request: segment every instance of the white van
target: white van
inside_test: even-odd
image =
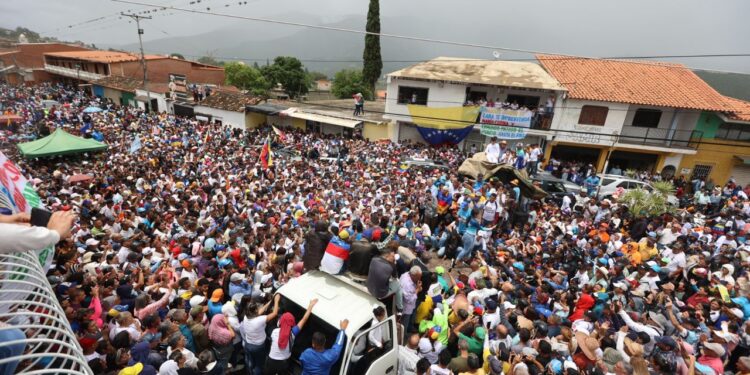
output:
[[[366,288],[343,276],[335,276],[319,271],[313,271],[291,280],[276,292],[281,295],[280,310],[292,313],[298,320],[302,317],[310,300],[317,297],[318,300],[307,323],[293,342],[291,368],[293,374],[300,374],[302,370],[298,359],[304,350],[311,347],[312,336],[317,330],[326,336],[326,347],[330,348],[338,334],[340,321],[348,318],[349,324],[345,332],[346,339],[339,359],[332,368],[330,374],[346,375],[375,374],[396,374],[398,370],[398,355],[397,324],[394,316],[390,316],[372,327],[374,308],[384,304],[367,292]],[[367,339],[368,333],[380,328],[384,344],[383,350],[373,350]]]

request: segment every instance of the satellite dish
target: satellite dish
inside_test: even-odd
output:
[[[502,54],[498,51],[493,51],[493,56],[495,59],[499,59],[501,55]]]

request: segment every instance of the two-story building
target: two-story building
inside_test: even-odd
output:
[[[501,128],[499,122],[491,119],[522,117],[522,121],[509,128],[516,131],[501,137],[524,143],[541,143],[545,138],[545,130],[552,125],[554,103],[562,99],[566,89],[540,66],[532,62],[523,62],[479,60],[441,57],[405,68],[387,75],[387,86],[385,112],[384,118],[395,123],[394,130],[390,135],[392,141],[424,141],[417,129],[424,122],[453,116],[456,123],[477,124],[458,146],[468,150],[473,145],[480,150],[494,131]]]
[[[143,75],[143,68],[141,62],[140,55],[126,52],[90,50],[84,51],[50,52],[44,54],[45,63],[44,68],[55,80],[70,82],[90,82],[110,76],[120,76],[141,79]],[[175,75],[184,76],[189,83],[223,85],[225,77],[223,68],[182,59],[159,55],[145,55],[149,82],[166,83],[170,82],[170,77]]]
[[[750,184],[750,102],[727,97],[724,97],[733,108],[733,112],[725,113],[704,112],[699,119],[695,128],[702,133],[702,138],[695,155],[685,155],[677,170],[677,174],[683,174],[687,179],[701,178],[707,181],[711,180],[718,185],[725,184],[730,178],[734,178],[737,183],[743,185]]]
[[[544,68],[568,90],[564,98],[556,103],[551,138],[544,157],[593,163],[601,172],[609,156],[608,170],[616,166],[620,169],[646,169],[659,173],[665,166],[677,171],[686,156],[695,155],[701,139],[707,135],[698,125],[703,113],[720,113],[728,111],[727,100],[683,65],[651,62],[576,58],[563,56],[538,55],[538,59]]]
[[[53,52],[78,51],[85,51],[89,49],[81,46],[62,43],[17,43],[10,49],[0,51],[0,78],[11,84],[33,84],[48,81],[52,78],[45,69],[44,53]]]

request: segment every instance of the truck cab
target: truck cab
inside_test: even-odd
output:
[[[343,276],[335,276],[319,271],[313,271],[291,280],[276,292],[281,295],[280,311],[291,312],[298,319],[303,315],[310,300],[317,298],[318,302],[313,309],[310,319],[296,338],[292,347],[291,368],[293,374],[299,374],[303,371],[298,359],[304,350],[311,347],[313,332],[322,332],[326,337],[326,348],[330,348],[339,332],[339,325],[342,320],[349,319],[349,324],[345,332],[345,340],[341,354],[329,373],[343,375],[376,374],[396,374],[398,370],[398,355],[397,324],[395,316],[387,316],[383,321],[373,324],[374,318],[373,310],[378,306],[386,306],[367,292],[366,288]],[[379,329],[384,343],[382,350],[368,342],[368,334]]]

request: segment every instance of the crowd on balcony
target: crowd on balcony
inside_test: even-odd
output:
[[[238,130],[165,114],[149,114],[135,108],[113,106],[84,120],[81,109],[101,102],[73,89],[59,86],[1,87],[2,108],[25,117],[24,133],[57,126],[74,133],[100,131],[110,148],[105,153],[59,159],[24,160],[7,144],[2,150],[34,185],[43,203],[57,213],[45,241],[56,244],[54,265],[47,274],[92,369],[98,374],[221,374],[239,371],[256,374],[288,374],[290,367],[300,366],[304,374],[326,374],[343,355],[339,340],[317,343],[292,357],[295,336],[311,327],[310,315],[316,314],[315,299],[299,314],[281,309],[273,292],[291,279],[316,268],[330,273],[359,272],[367,279],[367,289],[390,309],[374,308],[373,321],[395,314],[406,332],[398,344],[398,374],[699,374],[750,373],[750,291],[747,234],[750,230],[750,200],[733,191],[710,221],[696,209],[659,213],[634,212],[615,201],[583,197],[578,210],[566,210],[563,203],[526,197],[517,180],[501,181],[490,176],[469,181],[455,171],[463,157],[456,147],[435,149],[416,144],[373,143],[286,129],[284,143],[306,155],[299,161],[279,159],[265,169],[255,146],[263,143],[272,130]],[[402,167],[400,159],[420,154],[445,161],[449,171]],[[1,215],[0,229],[24,235],[27,215]],[[38,344],[6,346],[0,338],[0,356],[19,354]],[[13,373],[28,361],[21,356],[14,361],[0,361],[0,373]],[[24,322],[11,318],[0,323],[0,335],[7,335]],[[81,184],[68,181],[71,174],[92,172],[94,180]],[[52,98],[64,105],[52,112],[43,110],[40,100]],[[385,344],[373,336],[365,350],[376,351]],[[337,157],[333,164],[315,157],[324,150]],[[143,146],[131,152],[134,135],[139,136]],[[532,155],[536,146],[516,155]]]

